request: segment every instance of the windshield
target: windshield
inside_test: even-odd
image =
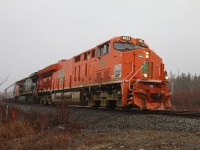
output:
[[[144,48],[144,47],[137,45],[132,44],[134,43],[129,43],[115,42],[114,44],[114,48],[117,50],[124,52],[138,49],[143,48]]]

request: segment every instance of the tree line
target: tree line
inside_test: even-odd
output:
[[[195,74],[196,75],[193,75],[189,73],[188,74],[184,73],[181,74],[176,76],[175,74],[171,73],[170,74],[170,80],[173,85],[174,93],[173,91],[172,100],[172,104],[176,107],[184,106],[189,108],[190,107],[196,107],[200,108],[200,76]]]

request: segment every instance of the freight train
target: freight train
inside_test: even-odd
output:
[[[121,36],[119,37],[115,37],[77,55],[69,59],[63,59],[40,70],[23,79],[16,82],[4,91],[4,97],[13,98],[15,102],[37,103],[44,104],[60,104],[69,105],[73,104],[80,105],[86,105],[96,107],[105,107],[112,108],[119,107],[126,108],[137,107],[141,109],[162,110],[171,109],[170,90],[168,86],[168,76],[161,58],[152,50],[149,47],[142,39],[129,37],[130,36]]]

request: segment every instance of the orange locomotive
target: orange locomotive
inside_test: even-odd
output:
[[[61,104],[76,104],[87,105],[97,107],[103,106],[112,108],[117,107],[138,107],[142,109],[158,109],[160,110],[171,109],[170,92],[168,85],[168,77],[161,59],[155,52],[151,50],[147,44],[143,40],[129,37],[127,36],[122,36],[120,37],[116,37],[109,40],[68,60],[62,60],[55,64],[49,66],[37,72],[34,77],[34,82],[35,88],[32,93],[31,99],[35,99],[35,102]]]
[[[62,60],[55,64],[48,67],[38,72],[38,94],[42,102],[56,103],[79,104],[89,105],[97,107],[102,106],[111,107],[132,106],[136,106],[142,109],[170,109],[171,107],[169,89],[167,85],[168,81],[168,77],[164,69],[164,65],[161,58],[154,53],[143,40],[124,36],[120,37],[117,37],[98,45],[94,48],[84,52],[68,60]]]

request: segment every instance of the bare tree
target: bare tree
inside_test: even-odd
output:
[[[9,73],[6,78],[2,81],[0,82],[0,86],[8,80],[10,73]]]

